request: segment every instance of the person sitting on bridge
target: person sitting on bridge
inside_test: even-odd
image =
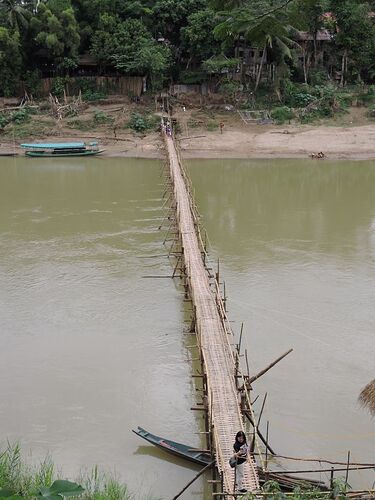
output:
[[[249,449],[246,440],[246,434],[242,431],[238,431],[235,437],[235,442],[233,446],[234,450],[234,457],[238,460],[235,469],[236,489],[243,493],[247,491],[243,486],[244,472],[244,465],[247,460],[247,457]]]

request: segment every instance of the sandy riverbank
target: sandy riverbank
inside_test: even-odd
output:
[[[358,160],[375,158],[375,125],[370,124],[358,126],[337,126],[323,125],[317,126],[297,125],[280,126],[272,125],[248,125],[239,122],[225,125],[223,135],[217,130],[210,132],[205,129],[196,128],[184,131],[184,126],[179,137],[183,158],[309,158],[312,153],[323,152],[328,159],[351,159]],[[142,136],[127,131],[117,135],[117,139],[110,137],[110,131],[90,133],[63,131],[58,135],[48,136],[12,141],[4,137],[0,145],[0,153],[16,151],[23,155],[22,151],[17,145],[22,142],[59,142],[83,140],[87,141],[96,139],[100,141],[100,145],[105,151],[102,155],[112,157],[130,157],[163,158],[163,145],[159,134],[155,132]]]

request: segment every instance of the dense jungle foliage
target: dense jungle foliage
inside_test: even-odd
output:
[[[0,94],[7,96],[15,95],[22,81],[27,91],[37,94],[40,77],[79,75],[88,70],[81,65],[83,57],[90,56],[96,65],[89,68],[92,74],[146,75],[152,88],[157,91],[169,82],[182,83],[200,83],[224,74],[230,91],[235,92],[238,84],[256,90],[262,87],[261,71],[266,62],[274,67],[273,84],[275,92],[288,93],[290,85],[297,82],[320,86],[331,80],[338,85],[371,83],[375,76],[375,0],[94,0],[0,0]],[[251,75],[244,70],[241,50],[247,47],[258,49],[262,55],[256,73]],[[324,29],[329,40],[319,41],[319,33]],[[304,40],[298,35],[307,31],[310,35]],[[234,74],[238,76],[232,80],[227,76]]]

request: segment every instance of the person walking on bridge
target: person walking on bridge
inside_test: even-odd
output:
[[[238,431],[235,437],[235,442],[233,446],[234,450],[234,457],[238,460],[235,469],[236,489],[242,493],[245,493],[247,490],[243,488],[244,470],[244,464],[246,463],[249,450],[246,439],[246,434],[242,431]]]

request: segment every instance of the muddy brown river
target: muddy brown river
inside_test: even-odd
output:
[[[138,498],[171,498],[198,472],[198,468],[148,446],[130,431],[138,425],[160,435],[200,447],[201,417],[189,409],[199,400],[192,379],[188,336],[183,336],[185,304],[177,283],[167,278],[148,278],[172,274],[164,245],[165,230],[157,231],[163,217],[161,162],[137,159],[0,159],[0,164],[0,415],[1,443],[19,441],[31,461],[37,461],[49,453],[64,476],[75,479],[81,470],[95,466],[114,472]],[[251,374],[255,373],[292,346],[294,352],[254,384],[253,395],[268,393],[261,429],[269,422],[269,442],[282,455],[346,460],[348,449],[354,462],[374,462],[375,422],[357,403],[358,392],[375,376],[375,285],[375,162],[199,160],[187,162],[194,186],[197,203],[210,239],[212,260],[220,259],[221,274],[226,283],[229,314],[237,335],[243,321]],[[373,486],[374,472],[352,472],[348,481],[356,488]],[[197,481],[182,498],[209,497],[206,481]],[[273,468],[307,469],[319,465],[281,460],[272,462]],[[317,477],[326,480],[330,475],[323,473]]]

